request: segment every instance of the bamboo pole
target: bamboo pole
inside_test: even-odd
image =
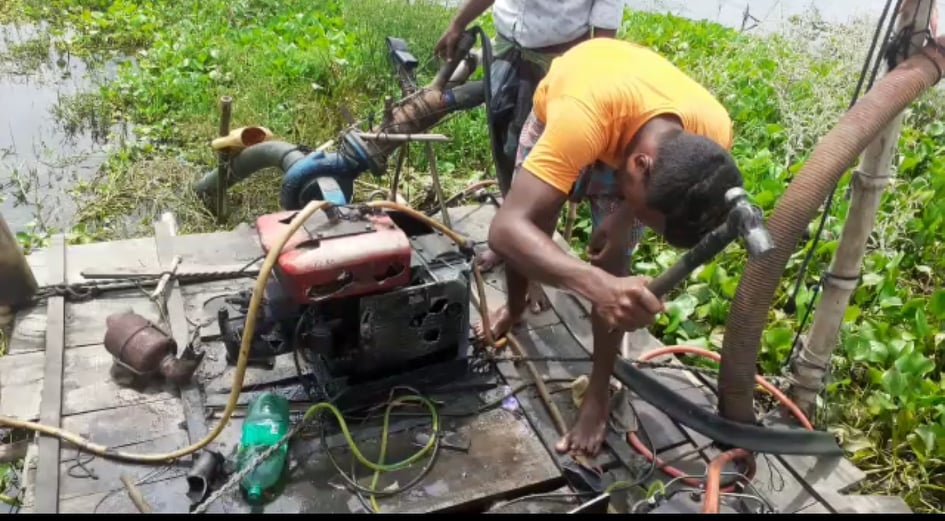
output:
[[[30,302],[38,290],[37,282],[22,250],[14,235],[0,214],[0,321],[6,321],[13,312]]]
[[[823,283],[823,294],[815,313],[808,340],[802,338],[796,357],[791,361],[789,397],[808,415],[813,414],[818,396],[822,390],[833,353],[838,343],[839,332],[850,298],[858,283],[860,268],[869,236],[872,232],[884,190],[892,175],[891,161],[897,145],[904,113],[900,113],[867,147],[861,157],[860,165],[853,173],[851,181],[851,202],[837,248]],[[914,35],[908,54],[913,54],[923,45],[926,34],[921,31],[928,27],[934,0],[905,0],[898,15],[897,32],[904,30]]]
[[[215,205],[217,221],[221,224],[226,222],[226,193],[228,184],[229,170],[229,152],[224,149],[218,152],[218,172],[216,198]],[[224,137],[230,134],[230,128],[233,98],[229,96],[224,96],[220,98],[220,117],[219,136]]]

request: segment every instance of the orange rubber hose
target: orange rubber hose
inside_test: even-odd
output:
[[[718,456],[710,462],[705,483],[706,495],[703,512],[713,509],[717,513],[720,493],[734,491],[735,484],[721,488],[721,470],[727,462],[738,460],[748,460],[748,470],[746,476],[749,480],[753,478],[756,466],[752,455],[743,449],[733,449]],[[666,464],[646,448],[635,433],[631,431],[626,436],[628,444],[649,461],[655,462],[657,468],[672,477],[679,478],[688,485],[701,488],[703,484],[694,478],[686,477],[687,473]],[[643,354],[638,360],[642,362],[666,355],[690,354],[720,362],[722,356],[711,351],[693,346],[673,345],[656,349]],[[790,411],[807,430],[814,430],[810,422],[797,405],[772,384],[757,374],[754,381],[763,388]]]

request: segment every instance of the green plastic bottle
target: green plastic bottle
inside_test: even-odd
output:
[[[259,454],[265,451],[284,437],[290,427],[289,410],[289,403],[283,396],[273,393],[264,393],[255,399],[250,405],[243,423],[241,440],[237,458],[238,469],[242,470]],[[258,466],[241,480],[241,487],[248,501],[255,504],[263,502],[265,494],[279,482],[287,459],[288,443],[285,443]]]

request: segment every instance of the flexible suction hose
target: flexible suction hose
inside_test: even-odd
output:
[[[811,156],[778,201],[766,224],[777,248],[762,259],[749,259],[738,286],[727,320],[719,382],[720,414],[729,420],[750,423],[755,423],[752,391],[761,336],[776,289],[791,253],[795,250],[804,231],[833,187],[871,141],[901,112],[914,100],[939,81],[945,65],[945,54],[937,47],[945,43],[945,37],[914,55],[886,75],[855,104],[817,145]]]
[[[282,141],[266,141],[246,148],[239,152],[231,161],[230,172],[227,178],[228,184],[227,189],[246,179],[258,171],[267,168],[278,167],[285,173],[295,163],[305,157],[305,153],[300,150],[298,145]],[[195,186],[196,193],[207,194],[212,194],[216,187],[218,170],[214,169],[206,174]]]

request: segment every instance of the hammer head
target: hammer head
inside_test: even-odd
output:
[[[774,246],[771,236],[764,226],[764,218],[762,210],[748,201],[747,193],[740,187],[733,187],[726,192],[726,202],[730,209],[728,219],[729,227],[744,239],[749,256],[756,258],[761,257],[773,250]]]

